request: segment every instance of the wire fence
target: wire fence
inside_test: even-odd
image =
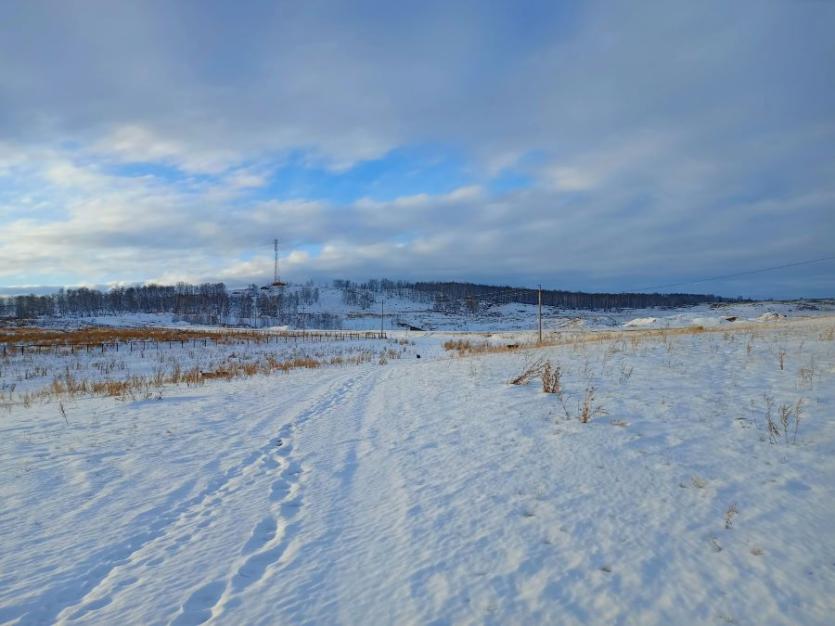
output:
[[[170,349],[178,346],[182,348],[189,347],[197,348],[211,345],[228,345],[286,343],[291,342],[296,343],[308,341],[321,342],[337,342],[387,339],[386,332],[374,331],[281,331],[283,332],[255,333],[239,336],[220,334],[216,337],[208,336],[195,338],[134,340],[89,342],[4,343],[0,349],[3,357],[30,354],[67,354],[99,352],[127,352]]]

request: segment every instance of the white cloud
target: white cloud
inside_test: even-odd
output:
[[[333,5],[326,12],[306,4],[278,16],[268,2],[242,11],[237,7],[108,3],[88,7],[24,3],[0,43],[0,282],[93,281],[171,277],[248,279],[271,273],[268,243],[279,236],[290,272],[352,274],[523,281],[534,279],[581,288],[632,286],[692,272],[715,273],[725,265],[760,266],[831,250],[835,81],[828,81],[835,7],[832,3],[652,3],[637,11],[629,2],[549,3],[484,7],[430,2],[417,9]],[[437,194],[438,180],[419,180],[392,200],[382,200],[371,173],[349,169],[360,162],[417,146],[462,161],[454,191]],[[340,203],[322,200],[330,189],[307,189],[296,199],[269,200],[275,169],[289,161],[344,174],[355,186],[368,185],[365,199]],[[535,184],[498,192],[505,174],[535,179]],[[133,162],[161,168],[159,175],[119,176]]]
[[[162,163],[174,166],[186,172],[214,174],[221,173],[240,161],[242,157],[240,153],[218,147],[205,147],[166,136],[149,128],[138,125],[122,125],[115,128],[93,146],[93,151],[106,158],[131,163]]]
[[[585,191],[593,189],[598,181],[592,173],[575,167],[557,166],[552,166],[546,173],[546,177],[548,181],[556,190],[563,191]]]

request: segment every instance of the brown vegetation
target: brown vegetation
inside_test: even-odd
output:
[[[181,343],[195,342],[203,340],[221,344],[246,342],[257,343],[268,343],[281,339],[315,339],[326,340],[332,338],[346,339],[359,338],[376,338],[380,333],[328,331],[261,331],[225,328],[196,330],[153,327],[127,327],[123,328],[103,327],[92,327],[68,330],[31,327],[14,327],[12,328],[0,328],[0,344],[51,346],[76,345],[93,345],[137,342],[160,343],[166,342]]]

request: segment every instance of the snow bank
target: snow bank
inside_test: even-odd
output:
[[[691,319],[691,325],[696,326],[700,326],[706,328],[711,327],[715,327],[726,324],[730,323],[728,320],[722,317],[697,317]]]
[[[766,322],[767,321],[775,321],[785,319],[786,315],[774,312],[766,312],[756,318],[756,321]]]
[[[658,324],[658,318],[652,317],[645,317],[643,318],[637,318],[629,321],[624,324],[624,327],[633,328],[648,327],[652,327]]]

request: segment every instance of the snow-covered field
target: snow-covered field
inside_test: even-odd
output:
[[[822,317],[724,325],[701,332],[628,329],[599,342],[594,333],[580,333],[567,345],[453,357],[439,346],[450,335],[410,333],[409,353],[399,359],[165,388],[159,399],[72,398],[35,402],[28,409],[16,404],[0,413],[0,623],[193,624],[609,624],[830,624],[835,607],[835,317]],[[562,372],[560,394],[544,394],[538,381],[512,386],[508,381],[537,359],[547,359]],[[578,420],[588,399],[590,422]]]
[[[326,341],[265,332],[256,335],[263,341],[250,341],[245,334],[225,333],[221,343],[185,339],[182,344],[178,342],[138,341],[75,347],[61,345],[20,351],[11,343],[7,345],[7,354],[0,357],[0,411],[21,403],[28,405],[45,395],[55,397],[54,389],[108,382],[130,383],[132,399],[137,399],[137,395],[160,395],[162,383],[187,377],[188,372],[214,374],[227,371],[235,375],[243,374],[244,370],[263,372],[278,369],[295,361],[324,365],[366,362],[399,358],[408,352],[408,342],[380,339],[341,339],[342,333],[322,333],[322,337],[334,337]],[[221,330],[209,328],[220,336]]]

